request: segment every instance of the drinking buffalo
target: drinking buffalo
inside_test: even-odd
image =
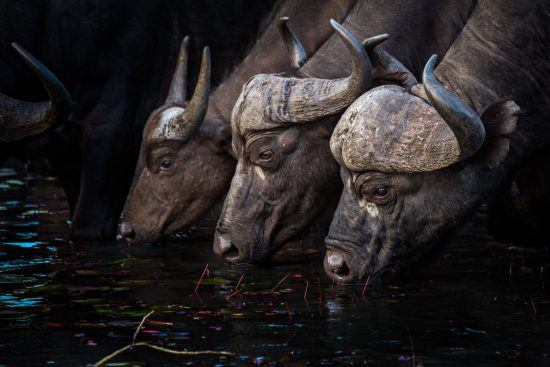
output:
[[[354,32],[349,32],[334,23],[338,35],[333,37],[292,76],[268,74],[258,75],[245,85],[233,112],[232,121],[234,151],[238,158],[238,165],[220,217],[214,242],[214,251],[232,263],[261,261],[267,259],[288,242],[299,239],[310,224],[327,212],[332,213],[339,198],[341,187],[337,164],[331,156],[329,142],[332,130],[340,114],[360,95],[369,88],[372,74],[369,59],[352,33],[366,37],[377,32],[387,32],[393,35],[384,45],[392,54],[400,55],[405,64],[417,70],[421,69],[419,60],[437,50],[445,52],[465,23],[473,4],[469,1],[455,2],[410,1],[397,8],[393,2],[358,2],[344,23]],[[378,80],[410,80],[402,66],[386,53],[370,50],[373,57],[373,75]],[[292,55],[304,55],[295,41],[291,47]],[[293,64],[300,65],[305,61],[302,56]],[[371,47],[384,38],[373,38]],[[421,29],[421,34],[412,33],[411,29]],[[347,53],[342,50],[344,43],[348,49]],[[288,40],[297,39],[287,35]],[[350,78],[343,77],[351,72]]]
[[[50,67],[65,84],[73,99],[68,123],[63,123],[38,137],[2,144],[0,156],[15,155],[23,159],[46,158],[63,186],[73,213],[70,238],[80,241],[97,241],[114,239],[123,206],[129,189],[138,155],[143,127],[150,112],[164,101],[181,41],[184,35],[191,35],[191,48],[196,51],[191,53],[190,64],[193,76],[197,75],[200,62],[200,50],[205,43],[215,48],[216,57],[212,65],[212,79],[215,84],[241,59],[250,40],[258,30],[261,18],[272,9],[276,1],[228,0],[181,1],[161,0],[156,1],[142,0],[130,1],[108,0],[58,1],[41,1],[21,0],[15,5],[11,2],[3,2],[0,8],[0,37],[4,46],[14,41],[23,46]],[[2,93],[21,100],[38,101],[46,99],[35,79],[12,54],[12,50],[0,45],[0,86]]]
[[[429,59],[423,73],[422,82],[410,91],[398,86],[383,86],[369,91],[355,102],[340,119],[331,140],[331,149],[342,167],[341,174],[345,187],[326,240],[327,250],[324,263],[327,274],[336,282],[354,282],[366,276],[395,272],[424,254],[449,229],[454,227],[501,186],[532,152],[550,142],[550,126],[548,122],[550,84],[549,39],[550,3],[544,0],[521,2],[505,0],[480,0],[461,34],[434,72],[437,56]]]
[[[330,27],[317,19],[328,17],[344,18],[355,1],[319,0],[288,0],[279,4],[268,20],[269,25],[240,66],[215,90],[209,100],[205,119],[191,119],[184,115],[182,104],[176,107],[168,103],[151,114],[144,132],[139,161],[131,191],[126,204],[120,229],[121,237],[132,243],[154,242],[166,235],[190,225],[207,212],[226,192],[235,167],[235,161],[231,154],[230,143],[231,139],[230,114],[243,84],[252,76],[261,72],[282,72],[292,70],[292,66],[285,54],[274,19],[289,14],[293,16],[298,29],[309,34],[304,41],[305,49],[312,54],[329,36]],[[207,106],[201,105],[201,113],[205,112]]]

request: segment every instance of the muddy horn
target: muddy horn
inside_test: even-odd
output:
[[[292,91],[284,102],[284,106],[276,105],[270,106],[266,111],[272,120],[284,123],[297,123],[313,121],[342,111],[369,88],[371,81],[372,68],[369,58],[360,41],[355,38],[351,33],[331,18],[331,25],[345,44],[352,59],[352,71],[350,76],[346,78],[331,80],[313,78],[293,79],[291,87]]]
[[[186,108],[182,110],[179,114],[170,120],[170,124],[164,130],[164,137],[168,139],[187,140],[198,129],[204,118],[207,110],[210,90],[211,64],[209,47],[205,47],[203,51],[200,72],[196,86],[192,97]],[[173,77],[168,96],[165,103],[184,105],[186,96],[185,90],[187,71],[189,39],[186,36],[182,43],[175,72]]]
[[[25,102],[14,99],[0,93],[0,142],[5,142],[12,141],[39,134],[43,132],[56,123],[67,119],[70,113],[71,99],[67,90],[54,74],[28,52],[16,43],[11,43],[14,48],[38,77],[47,91],[50,98],[49,102]]]
[[[426,94],[430,103],[448,125],[454,134],[459,144],[460,152],[459,161],[469,158],[477,152],[483,143],[485,136],[485,129],[483,123],[480,118],[476,113],[466,106],[454,95],[446,89],[436,78],[434,74],[434,69],[437,59],[437,55],[433,55],[429,60],[426,65],[423,72],[423,83]]]

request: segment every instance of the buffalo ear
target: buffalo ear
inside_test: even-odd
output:
[[[513,134],[517,126],[518,119],[520,114],[520,108],[513,100],[505,100],[493,103],[486,107],[481,115],[481,119],[484,124],[486,132],[486,136],[484,144],[480,152],[482,163],[489,168],[494,168],[500,164],[506,157],[509,151],[510,143]]]
[[[218,154],[226,154],[228,153],[235,158],[236,158],[232,148],[231,129],[231,125],[227,122],[223,121],[223,119],[215,118],[209,118],[207,117],[201,127],[201,135],[206,138],[206,142],[210,145],[211,149]]]

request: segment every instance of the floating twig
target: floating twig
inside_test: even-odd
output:
[[[239,279],[239,280],[235,288],[234,288],[235,290],[239,289],[239,285],[240,286],[244,276],[244,272]]]
[[[135,341],[142,327],[145,322],[155,311],[153,310],[144,316],[133,335],[132,342],[136,342]]]
[[[177,355],[185,355],[189,356],[204,355],[210,354],[211,355],[233,355],[235,354],[230,352],[224,351],[214,351],[210,350],[198,351],[192,351],[182,350],[184,351],[170,349],[155,345],[145,342],[135,342],[136,339],[144,323],[150,315],[154,314],[154,310],[143,317],[134,334],[133,333],[132,343],[115,351],[94,364],[93,367],[100,367],[104,365],[109,361],[118,355],[123,353],[136,347],[146,347],[158,351],[170,354]]]
[[[413,367],[416,367],[416,356],[414,344],[412,336],[410,332],[410,329],[407,329],[408,332],[411,349],[412,357],[412,363]]]
[[[289,324],[292,320],[292,313],[288,305],[288,303],[286,300],[284,301],[287,312],[289,319]]]
[[[306,284],[304,294],[304,299],[307,303],[307,295],[309,286],[309,282],[307,279],[305,282]]]
[[[162,347],[148,343],[144,342],[136,342],[119,349],[107,356],[102,359],[93,365],[93,367],[100,367],[105,365],[105,364],[116,356],[128,350],[130,350],[136,347],[145,347],[162,352],[175,355],[184,355],[191,356],[211,354],[220,355],[233,355],[233,353],[225,351],[214,351],[210,350],[198,351],[186,351],[174,350]]]
[[[294,338],[297,333],[297,331],[295,331],[290,337],[290,339],[289,337],[285,343],[285,345],[288,345],[290,341]]]
[[[239,289],[235,291],[228,296],[227,295],[226,300],[228,300],[232,297],[238,294],[243,290],[241,289]]]
[[[362,297],[365,297],[365,293],[368,287],[369,282],[371,274],[369,274],[367,278],[364,286],[362,290]]]
[[[537,310],[534,302],[532,296],[531,299],[531,303],[534,313],[535,316],[537,314]]]
[[[207,263],[196,286],[194,292],[196,294],[198,294],[198,289],[204,277],[208,270],[208,265]]]
[[[287,275],[286,275],[271,289],[271,293],[275,293],[273,292],[286,280],[289,275],[288,273]]]

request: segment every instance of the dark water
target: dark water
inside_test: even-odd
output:
[[[130,351],[112,360],[110,366],[335,366],[340,365],[367,366],[550,366],[550,294],[544,282],[550,269],[550,256],[546,250],[525,248],[494,242],[484,231],[484,214],[482,210],[454,236],[440,257],[421,267],[412,275],[386,285],[369,285],[363,297],[362,286],[332,286],[322,273],[322,251],[311,249],[287,251],[269,268],[242,268],[225,266],[212,256],[210,222],[188,234],[161,246],[132,247],[117,245],[77,247],[66,242],[68,212],[56,181],[48,178],[22,176],[10,169],[1,169],[0,177],[0,366],[71,366],[92,364],[119,348],[127,345],[143,316],[155,309],[136,340],[179,350],[221,350],[233,352],[234,356],[174,356],[144,349]],[[193,295],[196,284],[207,263],[211,271]],[[228,299],[243,274],[242,290]],[[277,283],[288,275],[272,293]]]

